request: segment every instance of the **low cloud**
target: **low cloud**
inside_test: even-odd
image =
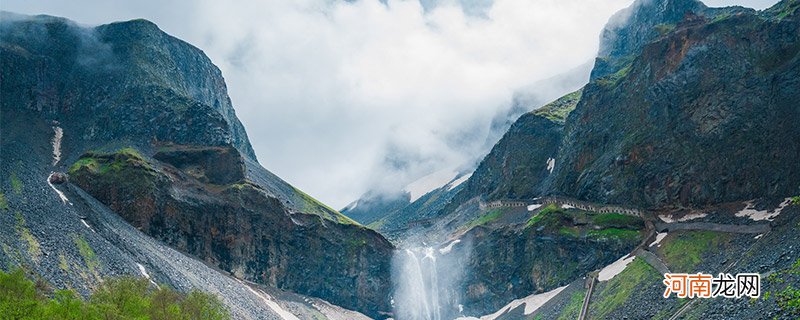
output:
[[[411,181],[435,170],[467,164],[484,151],[493,118],[511,108],[515,91],[583,64],[596,54],[601,28],[612,14],[630,4],[632,0],[541,0],[521,1],[503,0],[341,1],[321,0],[224,2],[216,1],[179,2],[145,1],[131,3],[122,1],[30,2],[12,0],[4,2],[4,9],[28,14],[49,13],[92,24],[142,17],[156,22],[162,29],[203,49],[223,71],[236,111],[245,126],[262,165],[331,206],[342,207],[369,189],[396,190]]]

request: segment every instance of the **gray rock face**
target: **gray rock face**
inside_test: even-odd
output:
[[[256,158],[243,127],[235,115],[220,70],[198,49],[161,31],[153,23],[143,20],[114,23],[93,28],[82,28],[65,19],[47,16],[29,17],[3,13],[3,22],[0,27],[3,42],[2,51],[3,85],[0,91],[5,109],[37,111],[44,119],[61,121],[72,139],[102,143],[131,136],[158,141],[172,141],[183,144],[216,145],[232,144],[250,159]]]
[[[684,21],[673,31],[646,45],[631,65],[616,75],[598,79],[587,86],[582,99],[567,121],[564,141],[558,157],[552,191],[603,203],[622,203],[648,207],[677,206],[696,206],[761,197],[784,197],[797,193],[800,182],[800,168],[795,164],[800,152],[800,129],[797,125],[800,115],[797,103],[800,99],[800,60],[800,22],[795,14],[783,13],[763,14],[746,12],[710,19],[697,17]]]

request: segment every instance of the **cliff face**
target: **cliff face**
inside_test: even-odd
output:
[[[631,204],[646,207],[679,206],[696,206],[761,197],[785,197],[797,192],[800,181],[800,168],[793,164],[800,154],[800,129],[795,124],[800,121],[798,73],[800,69],[800,31],[795,9],[796,3],[786,10],[759,14],[750,11],[718,15],[712,19],[690,14],[671,31],[646,45],[630,65],[611,75],[597,79],[588,85],[578,106],[568,119],[561,151],[557,158],[552,189],[556,192],[598,202]]]
[[[82,28],[67,20],[48,16],[27,17],[4,13],[0,29],[0,88],[3,128],[3,160],[0,164],[4,178],[13,175],[25,184],[45,190],[48,171],[72,171],[71,187],[77,186],[147,234],[241,278],[313,296],[376,316],[389,310],[389,264],[392,247],[381,235],[358,225],[275,176],[257,163],[251,145],[232,107],[219,69],[198,49],[159,30],[154,24],[143,20],[114,23],[93,28]],[[46,217],[62,217],[59,206],[45,205],[44,198],[31,207],[15,196],[8,198],[26,221],[46,224]],[[90,215],[73,208],[79,218]],[[43,233],[57,237],[59,232],[52,230]]]
[[[70,126],[70,136],[82,140],[106,142],[133,136],[143,140],[170,141],[185,144],[216,145],[232,144],[249,158],[256,159],[244,129],[233,111],[221,73],[199,49],[164,33],[149,21],[139,20],[109,24],[93,28],[82,28],[65,19],[47,16],[19,17],[3,12],[5,21],[2,25],[3,41],[3,79],[2,94],[6,108],[35,111],[50,120],[59,120]]]
[[[337,220],[318,215],[291,210],[260,187],[244,178],[244,165],[234,148],[170,146],[159,148],[153,159],[147,159],[131,149],[110,153],[86,153],[69,170],[71,181],[108,206],[135,227],[181,251],[189,253],[242,279],[312,296],[321,297],[335,304],[377,315],[379,311],[388,311],[387,298],[391,289],[387,281],[392,250],[391,244],[377,233],[365,228],[342,216]]]
[[[510,199],[531,199],[541,194],[543,182],[549,175],[563,135],[563,124],[566,117],[575,107],[581,96],[581,90],[569,94],[541,108],[521,116],[479,165],[464,187],[454,199],[458,205],[475,197],[481,197],[487,200]]]

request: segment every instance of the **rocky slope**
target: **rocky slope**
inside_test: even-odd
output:
[[[146,20],[137,20],[84,29],[65,19],[46,16],[26,17],[4,12],[0,30],[0,73],[2,104],[2,145],[3,207],[18,214],[30,232],[4,236],[4,248],[40,248],[21,255],[5,254],[4,265],[25,264],[57,286],[89,289],[103,276],[124,273],[140,273],[128,252],[112,249],[123,245],[121,239],[110,239],[85,228],[81,219],[90,216],[66,189],[86,191],[87,201],[98,200],[141,231],[242,279],[318,297],[375,316],[389,311],[389,261],[392,245],[376,233],[358,225],[276,177],[257,163],[248,139],[231,106],[221,73],[199,49],[168,35]],[[72,272],[70,260],[80,258],[73,248],[62,248],[83,234],[98,261],[90,272]],[[66,187],[50,186],[47,180],[50,171],[66,172],[71,166],[73,177]],[[158,280],[171,284],[182,281],[165,271]],[[58,222],[68,220],[75,233],[59,232]],[[3,227],[13,231],[16,221],[5,218]],[[192,276],[192,270],[180,270],[184,276]]]

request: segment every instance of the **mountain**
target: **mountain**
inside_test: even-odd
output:
[[[459,288],[466,293],[463,307],[471,315],[495,314],[501,318],[576,318],[587,294],[583,279],[601,278],[595,297],[590,295],[589,314],[590,318],[655,318],[690,313],[702,319],[727,314],[733,309],[745,318],[758,318],[765,314],[791,319],[797,310],[786,306],[790,288],[798,284],[791,267],[800,257],[791,248],[798,242],[793,233],[800,195],[800,170],[795,160],[800,154],[799,108],[800,24],[797,14],[798,2],[786,0],[763,12],[739,7],[709,8],[695,0],[639,0],[612,18],[602,34],[600,49],[589,83],[581,90],[563,97],[542,109],[521,116],[432,220],[404,231],[445,247],[452,245],[451,252],[464,251],[470,271]],[[780,275],[780,279],[764,285],[772,293],[748,309],[738,300],[726,301],[719,308],[703,301],[683,306],[678,299],[664,299],[660,273],[666,271],[715,273],[730,270]],[[554,299],[539,313],[520,309],[523,300],[557,289],[547,297]],[[763,252],[769,244],[776,245],[777,252]],[[515,298],[518,304],[501,307]],[[622,277],[611,281],[607,273]],[[649,296],[640,299],[638,291]]]
[[[708,17],[690,13],[669,32],[648,43],[630,64],[616,73],[593,81],[584,90],[583,97],[567,121],[564,141],[556,161],[551,188],[554,192],[596,202],[625,204],[648,208],[676,207],[696,207],[725,202],[763,197],[782,198],[799,192],[800,168],[793,164],[800,152],[800,130],[793,124],[800,120],[798,104],[797,24],[790,13],[781,18],[768,13],[719,11],[718,15]]]
[[[360,225],[313,199],[260,166],[231,104],[220,70],[198,49],[161,31],[155,24],[141,19],[87,28],[61,18],[46,16],[22,16],[4,12],[0,26],[0,88],[2,119],[2,183],[3,229],[20,231],[3,234],[3,265],[24,266],[57,288],[75,288],[86,294],[105,277],[123,274],[148,275],[160,283],[187,290],[194,286],[217,292],[229,287],[247,288],[248,304],[238,303],[231,292],[226,302],[237,317],[250,317],[266,308],[265,314],[275,314],[273,305],[262,302],[292,292],[311,296],[376,317],[390,311],[390,262],[393,246],[379,234]],[[201,282],[197,272],[180,263],[197,259],[192,268],[200,268],[209,279]],[[312,303],[280,302],[313,313]],[[148,244],[149,250],[126,241],[130,237]],[[124,219],[133,229],[114,221],[110,211]]]
[[[405,231],[412,224],[423,224],[428,220],[436,217],[443,208],[460,189],[455,189],[470,176],[477,164],[470,164],[457,168],[446,168],[433,172],[410,183],[400,190],[388,191],[370,190],[340,211],[344,214],[360,223],[372,227],[396,242],[407,238]],[[486,152],[508,131],[516,119],[547,102],[557,98],[565,93],[578,89],[588,81],[592,63],[586,63],[561,74],[539,81],[516,91],[509,107],[498,111],[490,121],[490,129],[484,143]]]

